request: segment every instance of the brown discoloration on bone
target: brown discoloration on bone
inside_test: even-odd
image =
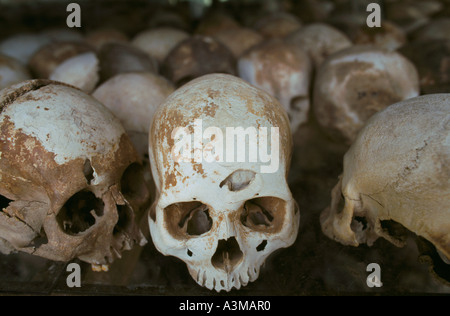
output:
[[[417,75],[413,65],[400,54],[392,53],[379,49],[361,46],[355,46],[335,55],[335,57],[328,59],[319,70],[314,87],[314,111],[319,123],[327,134],[335,140],[350,145],[365,122],[375,113],[398,101],[411,97],[414,93],[418,93],[417,86]],[[403,79],[400,75],[408,76],[409,82]],[[373,62],[368,58],[374,58]]]
[[[218,40],[228,47],[233,54],[235,58],[239,58],[245,51],[260,43],[264,40],[263,36],[254,30],[247,28],[240,27],[236,29],[229,29],[218,32],[215,36]]]
[[[99,64],[100,72],[100,81],[103,82],[117,74],[129,72],[145,72],[158,73],[158,62],[140,49],[129,44],[124,43],[113,42],[103,45],[98,54],[100,65]]]
[[[352,40],[354,44],[369,44],[387,48],[393,48],[395,49],[405,44],[407,40],[404,32],[393,24],[385,20],[380,27],[369,27],[364,25],[356,29],[356,31],[352,32]]]
[[[300,69],[304,68],[304,64],[309,61],[307,60],[308,56],[295,45],[279,40],[274,40],[257,45],[254,47],[241,58],[254,59],[258,64],[255,77],[256,81],[259,85],[263,85],[266,83],[270,83],[270,87],[274,88],[273,95],[277,98],[279,98],[283,92],[282,87],[278,81],[281,78],[288,78],[291,74]]]
[[[188,81],[206,74],[215,73],[222,73],[235,74],[235,62],[234,57],[227,47],[213,38],[199,35],[195,35],[180,42],[169,54],[166,58],[162,67],[162,73],[173,82],[176,86],[180,86]]]
[[[125,169],[132,163],[139,161],[138,155],[134,149],[128,136],[124,132],[117,144],[110,146],[100,138],[100,143],[96,143],[96,137],[85,143],[95,150],[99,146],[105,147],[105,151],[88,156],[94,179],[88,179],[85,172],[86,157],[76,157],[61,164],[55,161],[56,155],[65,155],[60,152],[50,153],[36,137],[26,134],[15,126],[11,118],[3,113],[0,129],[0,169],[2,181],[0,183],[0,194],[14,201],[10,210],[15,217],[33,229],[38,235],[42,232],[48,241],[37,248],[23,244],[18,250],[51,259],[67,261],[76,258],[92,263],[106,264],[117,258],[117,254],[140,239],[134,220],[134,215],[131,209],[118,224],[118,212],[116,208],[117,186]],[[64,229],[64,223],[58,222],[57,217],[64,205],[72,196],[81,191],[90,192],[106,206],[95,217],[95,222],[86,230],[75,235],[68,234]],[[56,93],[65,93],[61,90],[55,91],[53,84],[60,84],[45,80],[34,80],[23,84],[4,92],[1,98],[2,106],[9,107],[31,100],[42,101]],[[79,133],[79,122],[68,123],[67,128]],[[46,111],[50,108],[31,105],[30,110]],[[122,227],[116,232],[116,223]],[[99,184],[90,183],[95,181],[99,180]]]
[[[18,99],[22,97],[30,99],[36,100],[36,101],[40,100],[28,95],[28,92],[39,90],[41,88],[50,85],[60,85],[69,87],[78,90],[80,89],[65,83],[50,80],[46,79],[35,79],[21,82],[8,88],[4,89],[0,95],[0,113],[7,107]],[[49,91],[50,94],[55,92]],[[46,96],[42,96],[43,98]]]
[[[72,57],[85,53],[94,51],[94,48],[87,44],[79,42],[53,42],[48,44],[43,47],[33,55],[29,62],[29,66],[33,73],[36,78],[47,79],[56,67],[64,61]]]
[[[194,170],[198,173],[202,175],[202,178],[206,178],[207,176],[201,164],[199,163],[193,163],[193,165],[192,165]]]
[[[377,73],[373,74],[367,74],[364,78],[360,77],[352,77],[346,82],[349,89],[345,89],[347,92],[345,97],[353,111],[357,113],[359,118],[363,121],[365,121],[374,114],[389,105],[401,100],[401,97],[396,95],[388,76],[382,73]]]
[[[154,135],[156,141],[153,145],[154,152],[166,152],[166,148],[173,148],[174,142],[171,136],[175,128],[179,127],[184,128],[188,127],[190,133],[193,133],[192,126],[195,119],[201,119],[207,117],[215,118],[223,111],[228,111],[226,102],[220,101],[224,98],[228,96],[229,91],[220,91],[211,89],[208,85],[202,84],[201,87],[205,93],[201,93],[198,89],[193,94],[191,86],[185,87],[186,91],[191,93],[189,96],[177,97],[176,101],[171,99],[166,100],[167,107],[161,109],[160,117],[155,114],[155,120],[152,128],[151,135]],[[267,121],[271,127],[279,127],[280,137],[281,160],[285,159],[289,163],[291,155],[292,141],[287,114],[276,99],[249,85],[240,79],[236,78],[236,82],[230,82],[230,92],[233,91],[245,105],[248,112]],[[176,173],[177,163],[172,165],[172,159],[166,155],[162,155],[161,167],[164,167],[167,176],[170,175],[169,180],[165,179],[165,189],[175,185],[177,181],[173,181]],[[187,105],[184,101],[197,105],[195,107],[191,107],[188,112],[184,112]],[[165,122],[165,124],[160,124],[160,122]],[[203,125],[203,130],[207,127]],[[225,136],[225,129],[223,133]]]
[[[290,33],[300,28],[302,24],[299,19],[295,16],[289,13],[281,12],[274,12],[266,15],[261,18],[255,23],[254,28],[262,35],[267,38],[282,38],[286,36]]]

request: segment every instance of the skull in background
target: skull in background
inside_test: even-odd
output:
[[[149,216],[149,223],[152,239],[157,249],[164,254],[177,257],[185,262],[193,279],[200,285],[217,291],[237,289],[258,278],[261,266],[269,255],[277,249],[290,246],[296,240],[300,215],[287,184],[286,178],[289,166],[292,142],[288,118],[281,105],[272,97],[263,91],[232,75],[220,74],[210,74],[196,79],[175,91],[162,105],[155,114],[150,132],[149,151],[153,177],[157,188],[157,195]],[[270,165],[261,159],[252,160],[249,156],[257,152],[261,155],[271,153]],[[230,129],[235,131],[240,129],[241,133],[229,135]],[[248,159],[239,156],[248,149]],[[234,138],[238,142],[235,150]]]
[[[95,266],[107,265],[120,256],[122,251],[129,249],[135,244],[142,244],[146,241],[136,224],[137,212],[141,204],[148,199],[148,193],[140,181],[140,162],[137,154],[118,119],[101,104],[85,93],[61,83],[45,80],[30,80],[0,91],[1,112],[0,117],[0,195],[1,199],[0,222],[0,250],[4,253],[20,251],[58,261],[67,261],[78,258]]]
[[[323,211],[320,219],[323,232],[329,237],[345,245],[357,246],[362,243],[372,245],[380,236],[398,246],[403,246],[405,242],[405,234],[398,234],[405,228],[432,243],[444,262],[450,263],[450,105],[450,94],[436,94],[417,97],[402,101],[390,106],[376,114],[367,122],[344,157],[344,172],[332,193],[331,206]]]
[[[294,133],[300,126],[308,121],[308,116],[310,105],[310,88],[312,77],[313,66],[312,61],[308,54],[298,45],[277,39],[271,40],[254,46],[240,56],[237,66],[239,77],[274,96],[284,108],[288,115],[292,132]]]

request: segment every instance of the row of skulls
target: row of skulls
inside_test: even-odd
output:
[[[22,251],[54,260],[67,261],[78,258],[103,269],[135,245],[144,245],[149,237],[161,253],[178,257],[185,262],[192,277],[200,285],[218,291],[241,287],[257,279],[262,265],[275,250],[292,245],[297,238],[301,212],[293,198],[287,182],[293,147],[292,135],[313,115],[331,138],[350,146],[344,158],[343,173],[332,193],[331,205],[320,216],[323,233],[346,245],[372,244],[380,236],[400,246],[402,239],[390,233],[386,222],[395,221],[433,244],[443,261],[448,263],[450,256],[450,94],[437,93],[418,96],[431,77],[422,77],[416,66],[393,46],[391,37],[385,47],[356,45],[340,31],[326,24],[315,24],[302,27],[285,14],[277,14],[272,20],[284,19],[282,31],[271,29],[268,21],[259,25],[260,34],[250,30],[191,36],[172,29],[151,30],[135,38],[130,46],[114,32],[114,41],[95,48],[78,39],[69,41],[49,40],[44,45],[35,36],[32,45],[42,46],[19,63],[6,54],[21,46],[24,38],[12,38],[0,44],[5,59],[17,69],[27,65],[38,80],[27,80],[26,70],[15,85],[8,84],[0,93],[0,197],[0,252]],[[217,130],[224,131],[230,127],[263,129],[278,128],[278,142],[267,142],[267,135],[245,140],[246,146],[277,153],[279,164],[275,172],[261,173],[264,163],[259,161],[211,161],[192,159],[180,161],[174,153],[179,127],[187,135],[194,133],[199,119],[204,130],[213,128],[206,141],[210,145],[219,139]],[[245,45],[227,46],[238,34],[246,38]],[[195,155],[195,146],[187,145],[184,150]],[[143,225],[148,227],[150,235],[145,237]],[[160,54],[147,56],[146,49]],[[157,37],[154,42],[143,36]]]

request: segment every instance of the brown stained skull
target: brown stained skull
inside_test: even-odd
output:
[[[0,91],[1,112],[0,117],[0,193],[1,199],[0,222],[0,250],[4,253],[19,251],[58,261],[67,261],[76,258],[95,265],[107,265],[120,256],[122,251],[129,249],[135,244],[143,244],[145,239],[136,224],[139,207],[146,193],[139,184],[140,160],[118,119],[102,105],[86,94],[74,88],[59,83],[46,80],[30,80]]]
[[[162,66],[162,74],[174,83],[177,88],[191,80],[206,74],[217,73],[235,74],[235,59],[231,51],[223,44],[213,37],[198,35],[194,35],[182,41],[175,46],[167,56]]]

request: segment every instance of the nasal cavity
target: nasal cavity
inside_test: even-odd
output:
[[[232,173],[219,184],[220,188],[221,188],[225,185],[227,185],[229,190],[232,191],[239,191],[246,188],[252,181],[255,177],[256,173],[250,170],[246,170],[240,169],[238,170],[237,170]]]
[[[211,260],[212,265],[217,269],[221,269],[228,273],[234,269],[234,267],[238,265],[241,261],[243,257],[243,254],[235,237],[231,237],[225,240],[223,239],[219,240],[218,245],[216,251]]]

